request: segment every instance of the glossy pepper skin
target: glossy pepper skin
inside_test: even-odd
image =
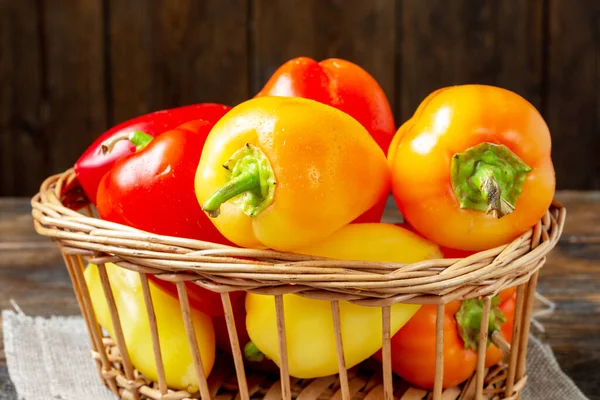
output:
[[[102,150],[103,143],[115,136],[137,131],[141,131],[153,137],[161,133],[174,128],[188,121],[200,119],[213,124],[230,110],[230,106],[212,103],[203,103],[152,112],[123,122],[111,128],[96,139],[77,160],[74,165],[74,170],[77,180],[92,204],[96,204],[97,191],[100,181],[105,174],[119,158],[134,153],[136,149],[132,143],[123,141],[116,145],[110,153],[104,154]]]
[[[155,364],[151,334],[139,274],[108,262],[106,269],[120,319],[129,356],[133,366],[149,379],[157,381],[158,375]],[[154,307],[165,372],[166,382],[169,388],[188,390],[194,393],[200,387],[196,377],[193,360],[186,333],[178,299],[166,293],[151,282],[149,282],[150,291]],[[206,377],[212,370],[215,358],[215,337],[213,323],[209,316],[192,308],[191,317]],[[96,317],[100,325],[115,339],[115,334],[97,266],[90,263],[85,270],[84,275],[89,291]]]
[[[460,250],[480,251],[507,243],[528,230],[542,217],[551,203],[555,188],[555,178],[551,155],[551,139],[547,125],[534,107],[519,95],[505,89],[482,85],[465,85],[440,89],[428,96],[419,107],[412,118],[401,127],[388,153],[388,159],[392,172],[392,191],[395,201],[406,220],[422,235],[444,247]]]
[[[436,346],[436,325],[437,305],[425,305],[391,338],[392,370],[403,379],[412,384],[429,390],[433,389],[435,378]],[[479,329],[480,313],[478,318],[460,318],[461,301],[455,301],[445,305],[444,328],[444,365],[443,388],[452,387],[465,381],[475,372],[477,363],[477,348]],[[492,327],[491,331],[500,327],[500,332],[509,343],[512,337],[516,293],[514,288],[509,288],[500,293],[496,300],[499,304],[494,308]],[[500,351],[494,344],[489,344],[486,353],[486,368],[496,364],[503,358]],[[461,323],[466,326],[464,336],[460,328]],[[380,350],[374,357],[381,361]],[[468,343],[469,347],[465,346],[465,337]],[[479,300],[479,307],[475,307],[480,311],[481,307]],[[470,321],[468,323],[457,321]]]
[[[256,96],[278,96],[301,97],[318,101],[336,108],[350,115],[363,125],[386,154],[396,130],[393,114],[385,93],[375,78],[358,65],[344,59],[332,58],[318,62],[308,57],[298,57],[288,61],[279,67]],[[379,222],[382,216],[387,198],[387,194],[377,202],[375,206],[357,218],[354,222]]]
[[[242,296],[236,298],[231,300],[238,339],[242,350],[250,341],[246,326],[246,320],[245,301],[247,293],[245,291]],[[217,316],[213,318],[216,341],[216,346],[223,356],[232,357],[233,352],[231,346],[225,316]],[[248,359],[244,357],[244,366],[250,370],[273,376],[279,376],[280,372],[279,367],[271,360],[267,358],[263,355],[257,354],[257,358]],[[233,364],[233,357],[231,361]]]
[[[331,305],[330,301],[309,299],[295,294],[283,295],[289,370],[291,375],[298,378],[312,378],[330,375],[338,372],[337,355]],[[316,245],[303,248],[297,253],[350,260],[377,261],[407,263],[443,257],[436,245],[411,232],[390,224],[351,224],[342,228],[331,236]],[[382,345],[382,313],[380,307],[361,306],[345,301],[339,302],[344,353],[347,368],[351,368],[374,354]],[[253,345],[268,358],[280,365],[278,338],[274,297],[248,293],[246,299],[246,324],[248,333]],[[397,332],[419,309],[421,305],[396,304],[391,307],[391,333]],[[246,356],[253,352],[247,348]]]
[[[438,246],[443,255],[443,258],[447,259],[452,258],[465,258],[476,253],[477,252],[471,251],[459,250],[445,247],[443,246]],[[422,237],[409,223],[404,222],[396,225],[403,228],[415,233]]]
[[[297,57],[286,62],[276,70],[256,97],[273,96],[301,97],[314,100],[336,108],[350,115],[364,126],[385,153],[387,153],[391,141],[396,131],[393,114],[385,93],[376,80],[365,70],[358,65],[344,59],[332,58],[318,62],[308,57]]]
[[[149,136],[136,136],[144,147],[133,153],[118,159],[101,180],[98,188],[97,209],[102,219],[126,225],[156,234],[195,239],[224,244],[231,244],[214,226],[199,205],[194,194],[194,175],[205,140],[213,124],[203,120],[193,120],[160,134],[153,138]],[[210,315],[223,315],[223,310],[220,295],[188,282],[187,284],[191,304]],[[149,275],[156,284],[176,295],[176,285]],[[240,296],[241,292],[234,292],[231,296]]]
[[[226,238],[241,247],[266,248],[289,251],[318,242],[352,221],[374,205],[389,190],[390,174],[385,156],[366,130],[352,117],[332,107],[308,99],[292,97],[262,97],[249,100],[235,107],[213,127],[206,141],[197,170],[195,184],[196,196],[205,211],[213,217],[212,222]]]

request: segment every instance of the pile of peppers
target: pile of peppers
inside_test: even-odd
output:
[[[234,106],[211,103],[195,104],[146,114],[123,122],[100,135],[74,164],[76,179],[66,191],[65,202],[75,208],[87,203],[95,205],[100,218],[156,234],[201,240],[236,247],[264,249],[349,260],[409,263],[438,258],[458,258],[508,243],[531,228],[549,208],[556,188],[548,126],[528,100],[506,89],[484,85],[462,85],[438,89],[423,100],[412,117],[397,127],[386,95],[375,79],[360,66],[343,59],[316,60],[300,56],[281,65],[254,97]],[[335,333],[330,302],[287,293],[283,297],[289,373],[296,378],[315,378],[338,373]],[[413,385],[432,389],[435,375],[436,307],[397,303],[391,307],[392,370]],[[157,321],[167,383],[171,389],[199,390],[192,357],[184,328],[176,284],[148,274]],[[248,368],[277,374],[280,361],[274,297],[239,291],[230,293],[238,334]],[[147,378],[158,379],[139,274],[111,264],[104,265],[119,314],[131,362]],[[448,303],[444,320],[444,388],[466,381],[475,371],[482,302],[480,298]],[[187,281],[186,286],[204,371],[209,376],[217,354],[231,353],[220,295]],[[382,335],[381,309],[339,301],[345,367],[350,368],[370,358],[381,360]],[[494,296],[488,333],[500,332],[507,341],[511,340],[515,303],[515,288],[506,288]],[[84,272],[98,322],[113,336],[114,332],[97,265],[89,264]],[[382,216],[389,194],[404,218],[401,224],[383,223]],[[486,354],[486,367],[503,361],[499,349],[490,341]]]

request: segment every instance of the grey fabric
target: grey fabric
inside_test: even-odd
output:
[[[529,341],[527,359],[527,367],[528,381],[525,387],[523,395],[524,400],[532,400],[545,399],[552,400],[556,399],[575,400],[587,400],[587,398],[577,387],[573,382],[561,369],[552,351],[551,347],[542,343],[530,334]]]
[[[98,400],[115,400],[115,396],[101,383],[96,366],[90,355],[90,340],[82,317],[53,317],[49,318],[31,317],[10,311],[2,311],[4,344],[9,374],[20,400],[46,400],[50,399],[71,400],[93,399]]]
[[[4,342],[9,374],[14,384],[20,400],[45,400],[49,399],[74,400],[86,399],[105,400],[115,400],[115,396],[104,386],[98,376],[96,366],[90,356],[90,344],[85,325],[81,317],[53,317],[48,319],[39,317],[31,317],[11,311],[2,311],[3,322]],[[531,335],[529,342],[527,367],[528,373],[528,382],[523,396],[523,400],[583,400],[587,399],[568,377],[562,372],[550,348]]]

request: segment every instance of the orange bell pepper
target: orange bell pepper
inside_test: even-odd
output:
[[[261,97],[249,100],[235,107],[214,126],[206,141],[196,173],[195,188],[197,199],[222,234],[232,242],[242,247],[265,248],[288,251],[309,245],[327,237],[372,207],[390,188],[390,174],[385,155],[363,126],[347,114],[334,108],[312,100],[294,97]]]
[[[409,383],[429,390],[433,389],[435,378],[436,350],[436,325],[437,305],[425,305],[391,338],[392,370]],[[455,301],[445,305],[444,326],[444,365],[443,388],[452,387],[465,381],[475,372],[477,363],[477,351],[483,302],[477,298],[463,301]],[[496,364],[502,360],[502,353],[489,339],[494,331],[499,330],[509,343],[512,337],[516,296],[515,288],[510,288],[503,291],[493,299],[489,322],[488,342],[485,365],[486,368]],[[382,356],[380,350],[374,357],[381,362]]]
[[[555,178],[551,155],[551,138],[547,125],[534,107],[519,95],[505,89],[482,85],[465,85],[440,89],[428,96],[419,107],[412,118],[400,127],[387,155],[392,171],[392,190],[395,201],[406,220],[422,235],[444,247],[460,250],[480,251],[507,243],[528,230],[543,216],[551,203],[555,188]]]

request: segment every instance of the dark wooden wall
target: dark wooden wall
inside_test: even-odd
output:
[[[278,66],[292,57],[303,55],[315,58],[342,57],[358,63],[376,77],[385,90],[395,112],[397,125],[406,120],[426,94],[441,86],[464,83],[486,83],[506,87],[526,97],[542,112],[552,130],[554,159],[559,189],[600,189],[600,0],[506,0],[500,1],[450,0],[0,0],[0,195],[33,195],[44,177],[70,167],[91,141],[108,127],[136,115],[163,108],[204,101],[236,104],[254,95]]]

